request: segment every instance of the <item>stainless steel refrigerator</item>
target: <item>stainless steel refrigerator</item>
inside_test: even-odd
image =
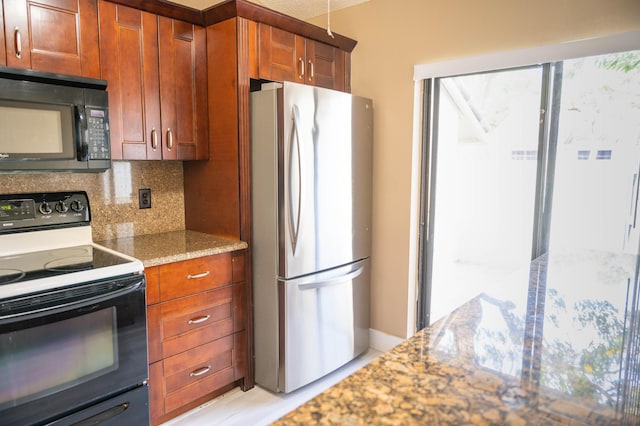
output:
[[[371,233],[373,110],[371,100],[332,90],[288,82],[264,84],[262,90],[251,93],[252,236],[255,354],[255,377],[258,384],[273,391],[288,393],[313,381],[340,367],[368,349]]]

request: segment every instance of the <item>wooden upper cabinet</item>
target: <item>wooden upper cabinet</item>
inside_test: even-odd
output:
[[[302,37],[284,30],[260,23],[258,27],[258,70],[259,78],[278,81],[290,81],[344,91],[346,87],[346,52],[329,45]]]
[[[112,159],[137,160],[187,160],[208,158],[208,133],[206,95],[206,45],[204,28],[124,6],[100,0],[100,21],[102,78],[106,80],[109,97],[112,155]]]
[[[97,7],[96,0],[5,0],[3,4],[4,10],[4,38],[3,48],[5,52],[2,64],[12,67],[99,78],[100,74]]]
[[[309,83],[316,86],[338,90],[345,91],[346,72],[345,68],[346,58],[346,53],[336,48],[320,42],[310,40],[306,40],[305,47],[307,66],[307,72]]]
[[[258,66],[259,78],[280,81],[294,81],[304,83],[303,67],[304,59],[304,41],[300,44],[295,42],[302,38],[292,33],[260,23],[258,26],[259,33],[258,52]]]
[[[174,152],[179,160],[200,159],[208,159],[207,71],[206,66],[206,29],[178,20],[159,17],[159,55],[161,118],[165,141],[164,146],[172,145]]]
[[[107,81],[110,111],[110,134],[113,159],[162,159],[160,116],[158,62],[157,19],[156,15],[100,0],[99,5],[100,12],[101,56],[101,64],[102,78]]]

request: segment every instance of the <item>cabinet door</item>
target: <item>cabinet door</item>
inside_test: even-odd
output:
[[[100,12],[101,60],[102,78],[108,81],[107,89],[109,97],[112,155],[112,159],[149,160],[162,158],[162,133],[160,115],[158,64],[157,19],[156,15],[101,0],[99,4]]]
[[[206,29],[181,21],[159,16],[159,63],[161,112],[163,139],[162,149],[163,159],[175,159],[184,160],[208,158],[208,136],[206,54]]]
[[[306,68],[307,79],[306,83],[321,87],[343,91],[345,90],[345,52],[329,45],[311,40],[306,40],[305,48]]]
[[[98,78],[100,73],[97,11],[96,0],[16,0],[4,1],[6,56],[6,64],[11,67],[24,68],[66,74],[79,75]]]
[[[305,64],[304,53],[304,39],[289,32],[263,24],[259,24],[259,55],[258,59],[259,63],[259,72],[260,78],[278,81],[288,81],[304,83],[304,68]]]
[[[344,91],[346,87],[346,52],[329,45],[302,37],[298,35],[263,24],[259,24],[259,52],[258,56],[259,78],[278,81],[289,81]]]

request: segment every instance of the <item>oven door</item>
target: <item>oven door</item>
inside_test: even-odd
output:
[[[88,283],[16,298],[0,300],[0,418],[3,425],[41,424],[55,421],[141,386],[148,379],[145,289],[144,274]],[[141,410],[148,419],[148,399],[134,407],[126,403],[124,413]]]

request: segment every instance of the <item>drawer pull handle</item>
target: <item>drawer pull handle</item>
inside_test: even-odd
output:
[[[199,317],[191,319],[188,322],[189,325],[198,324],[207,321],[209,318],[210,320],[210,315],[204,315]]]
[[[195,370],[190,373],[190,377],[197,377],[205,374],[211,370],[211,365],[207,365],[209,366],[198,368],[200,369]]]
[[[199,274],[193,275],[189,275],[188,274],[187,279],[197,279],[205,277],[209,275],[210,273],[210,271],[206,271],[204,272]]]

